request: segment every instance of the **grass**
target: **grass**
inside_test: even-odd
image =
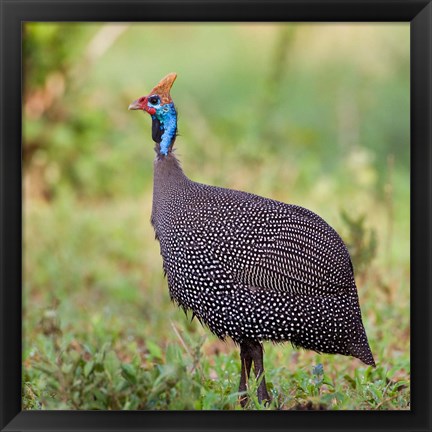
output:
[[[128,410],[239,409],[237,392],[240,368],[238,350],[231,341],[221,342],[171,304],[162,270],[158,247],[149,222],[150,194],[141,201],[120,201],[90,205],[65,200],[55,207],[30,201],[26,208],[25,231],[23,409],[89,409]],[[356,359],[340,356],[321,355],[303,350],[294,350],[289,344],[281,345],[265,344],[266,379],[273,401],[266,407],[259,404],[254,393],[256,382],[251,377],[249,409],[383,409],[410,409],[409,315],[409,272],[405,266],[394,266],[388,271],[371,265],[357,277],[364,321],[377,363],[377,368],[366,367]]]

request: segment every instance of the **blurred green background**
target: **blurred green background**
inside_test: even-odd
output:
[[[291,346],[266,344],[267,380],[275,401],[267,409],[410,409],[409,368],[410,185],[409,180],[409,24],[166,24],[117,24],[24,23],[23,31],[24,286],[23,409],[238,409],[236,389],[240,367],[237,350],[231,342],[220,342],[170,303],[157,243],[150,225],[153,147],[150,117],[126,110],[131,101],[147,93],[169,71],[179,74],[171,93],[179,113],[177,154],[187,175],[198,182],[244,190],[308,208],[323,216],[341,235],[352,253],[365,325],[378,368],[367,368],[355,359],[293,350]],[[249,409],[264,409],[252,399]]]

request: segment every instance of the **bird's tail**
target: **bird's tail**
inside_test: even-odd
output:
[[[365,330],[361,320],[360,320],[357,333],[357,337],[353,337],[350,341],[349,346],[348,346],[352,356],[357,358],[367,365],[376,366],[373,355],[370,348]]]

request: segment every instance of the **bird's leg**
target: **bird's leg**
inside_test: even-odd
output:
[[[239,388],[239,392],[246,392],[247,388],[247,380],[249,379],[252,362],[252,357],[249,344],[246,342],[240,343],[241,374]],[[243,408],[248,400],[247,395],[242,395],[240,399],[240,403]]]
[[[269,402],[271,399],[268,393],[264,374],[263,357],[263,352],[262,345],[258,342],[247,341],[240,344],[240,355],[242,367],[241,370],[241,375],[239,388],[239,392],[245,392],[247,389],[247,380],[249,379],[252,362],[254,363],[254,371],[257,380],[261,380],[257,391],[257,395],[259,403],[265,402]],[[240,402],[241,406],[244,407],[248,400],[246,395],[241,397]],[[262,379],[260,379],[262,375]]]
[[[263,356],[263,352],[262,345],[258,342],[254,342],[251,350],[252,358],[254,365],[254,369],[255,375],[257,380],[259,380],[262,374],[262,378],[257,391],[258,400],[260,403],[265,402],[270,402],[271,398],[267,390],[265,378],[264,373]]]

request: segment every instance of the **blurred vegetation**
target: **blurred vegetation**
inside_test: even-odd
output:
[[[179,112],[178,155],[187,174],[196,181],[249,191],[306,207],[320,214],[342,235],[352,255],[365,325],[378,368],[367,368],[355,359],[294,350],[288,345],[265,344],[266,377],[274,400],[269,407],[260,406],[252,394],[255,383],[251,382],[250,409],[410,409],[409,245],[410,209],[409,181],[409,24],[111,24],[25,23],[24,28],[23,158],[24,166],[24,328],[23,409],[239,409],[237,390],[240,366],[238,352],[231,342],[220,342],[170,303],[158,248],[149,221],[151,209],[153,147],[148,117],[126,110],[131,101],[147,93],[168,71],[179,73],[172,94]]]

